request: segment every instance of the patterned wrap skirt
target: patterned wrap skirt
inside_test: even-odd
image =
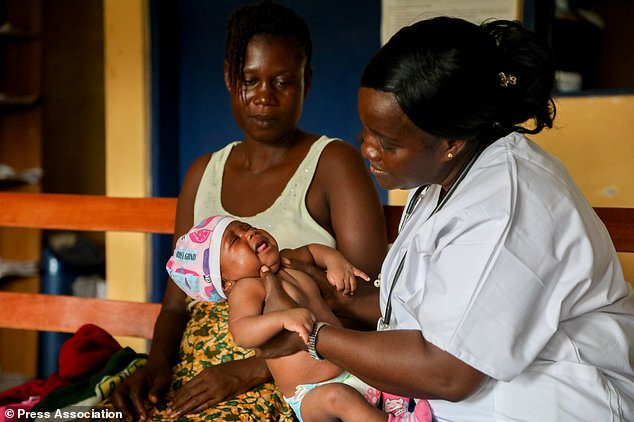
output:
[[[177,391],[187,382],[207,367],[229,361],[247,358],[253,356],[253,351],[236,346],[228,330],[228,303],[190,302],[189,306],[191,317],[183,335],[180,347],[180,361],[173,369],[171,391]],[[176,421],[234,421],[261,422],[275,421],[290,422],[296,420],[291,409],[285,401],[279,389],[272,383],[265,383],[245,393],[239,395],[199,413],[180,416]],[[160,403],[150,415],[150,421],[175,421],[166,415],[165,411],[170,395]]]

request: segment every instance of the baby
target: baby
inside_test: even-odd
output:
[[[287,256],[300,259],[326,269],[328,282],[345,295],[355,291],[357,275],[367,281],[369,277],[351,264],[335,249],[319,244],[311,244],[292,250],[279,251],[276,241],[269,233],[227,216],[213,216],[195,226],[177,241],[176,248],[166,267],[170,276],[179,287],[195,300],[216,301],[229,299],[229,329],[238,345],[249,348],[263,344],[284,330],[296,332],[306,343],[316,320],[335,326],[342,325],[323,299],[316,283],[309,275],[297,270],[282,267],[281,256]],[[408,409],[409,401],[400,397],[384,395],[384,405],[391,413],[384,413],[376,407],[382,393],[328,361],[314,359],[306,352],[300,352],[289,356],[266,361],[276,383],[300,421],[324,420],[365,421],[431,421],[431,415],[427,402],[421,399],[411,413]],[[283,289],[294,303],[295,307],[263,313],[266,291],[260,276],[260,269],[264,266],[278,275]]]

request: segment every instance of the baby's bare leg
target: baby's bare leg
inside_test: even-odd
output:
[[[388,420],[388,414],[370,405],[358,391],[348,385],[340,383],[332,383],[319,386],[307,393],[302,402],[301,407],[301,415],[304,422],[330,422],[340,420],[347,422],[382,422]]]

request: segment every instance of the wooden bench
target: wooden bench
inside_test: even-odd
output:
[[[148,233],[172,233],[175,218],[176,198],[119,198],[99,196],[50,194],[12,193],[0,192],[0,227],[98,231],[126,231]],[[144,303],[32,293],[23,293],[0,291],[0,327],[7,328],[64,332],[74,333],[84,323],[96,324],[116,336],[126,336],[151,339],[154,323],[160,308],[160,304]],[[634,208],[595,208],[600,218],[605,222],[618,252],[634,252]],[[393,240],[396,236],[398,223],[402,210],[402,206],[384,206],[389,239]]]
[[[173,232],[176,208],[176,198],[118,198],[99,196],[51,194],[13,193],[0,192],[0,227],[14,227],[44,229],[89,231],[119,231],[168,234]],[[160,309],[160,304],[43,294],[0,291],[0,327],[7,328],[74,333],[83,324],[92,323],[101,327],[113,335],[151,339],[153,331],[153,326]]]

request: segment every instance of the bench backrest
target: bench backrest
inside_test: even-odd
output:
[[[15,193],[0,192],[0,227],[98,231],[124,231],[148,233],[172,233],[175,219],[176,198],[118,198],[101,196],[81,195]],[[160,304],[41,294],[0,291],[0,327],[9,328],[66,332],[74,332],[84,323],[94,323],[114,335],[151,339],[154,322],[160,309]],[[634,208],[594,208],[609,231],[618,252],[634,252]],[[389,241],[396,237],[398,224],[403,207],[386,205],[384,209]]]

